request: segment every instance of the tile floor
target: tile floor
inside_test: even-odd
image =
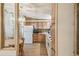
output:
[[[13,48],[3,48],[5,49],[1,49],[0,52],[0,56],[16,56],[16,50]]]

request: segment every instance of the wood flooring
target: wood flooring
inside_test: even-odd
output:
[[[35,43],[31,44],[24,44],[24,56],[47,56],[47,51],[44,43]],[[14,40],[6,40],[5,45],[6,48],[5,48],[1,50],[0,51],[0,56],[16,56],[16,52],[15,48],[10,47],[8,48],[9,43],[10,44],[13,44],[14,42]]]
[[[27,56],[47,56],[47,51],[44,44],[38,43],[34,43],[32,44],[25,44],[24,47],[24,55]]]

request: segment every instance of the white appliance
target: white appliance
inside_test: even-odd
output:
[[[51,46],[52,48],[51,43],[52,42],[50,33],[46,33],[46,45],[48,56],[51,56]]]
[[[33,33],[33,26],[24,26],[23,32],[24,40],[25,38],[24,43],[33,43],[32,37]]]

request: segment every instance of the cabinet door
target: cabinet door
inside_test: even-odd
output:
[[[38,34],[33,34],[33,43],[38,42]]]
[[[38,34],[38,42],[42,42],[40,43],[45,42],[45,35],[43,34]]]

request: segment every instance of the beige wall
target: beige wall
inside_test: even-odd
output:
[[[58,4],[58,55],[65,55],[63,56],[69,55],[73,55],[73,27],[74,13],[74,4]]]

